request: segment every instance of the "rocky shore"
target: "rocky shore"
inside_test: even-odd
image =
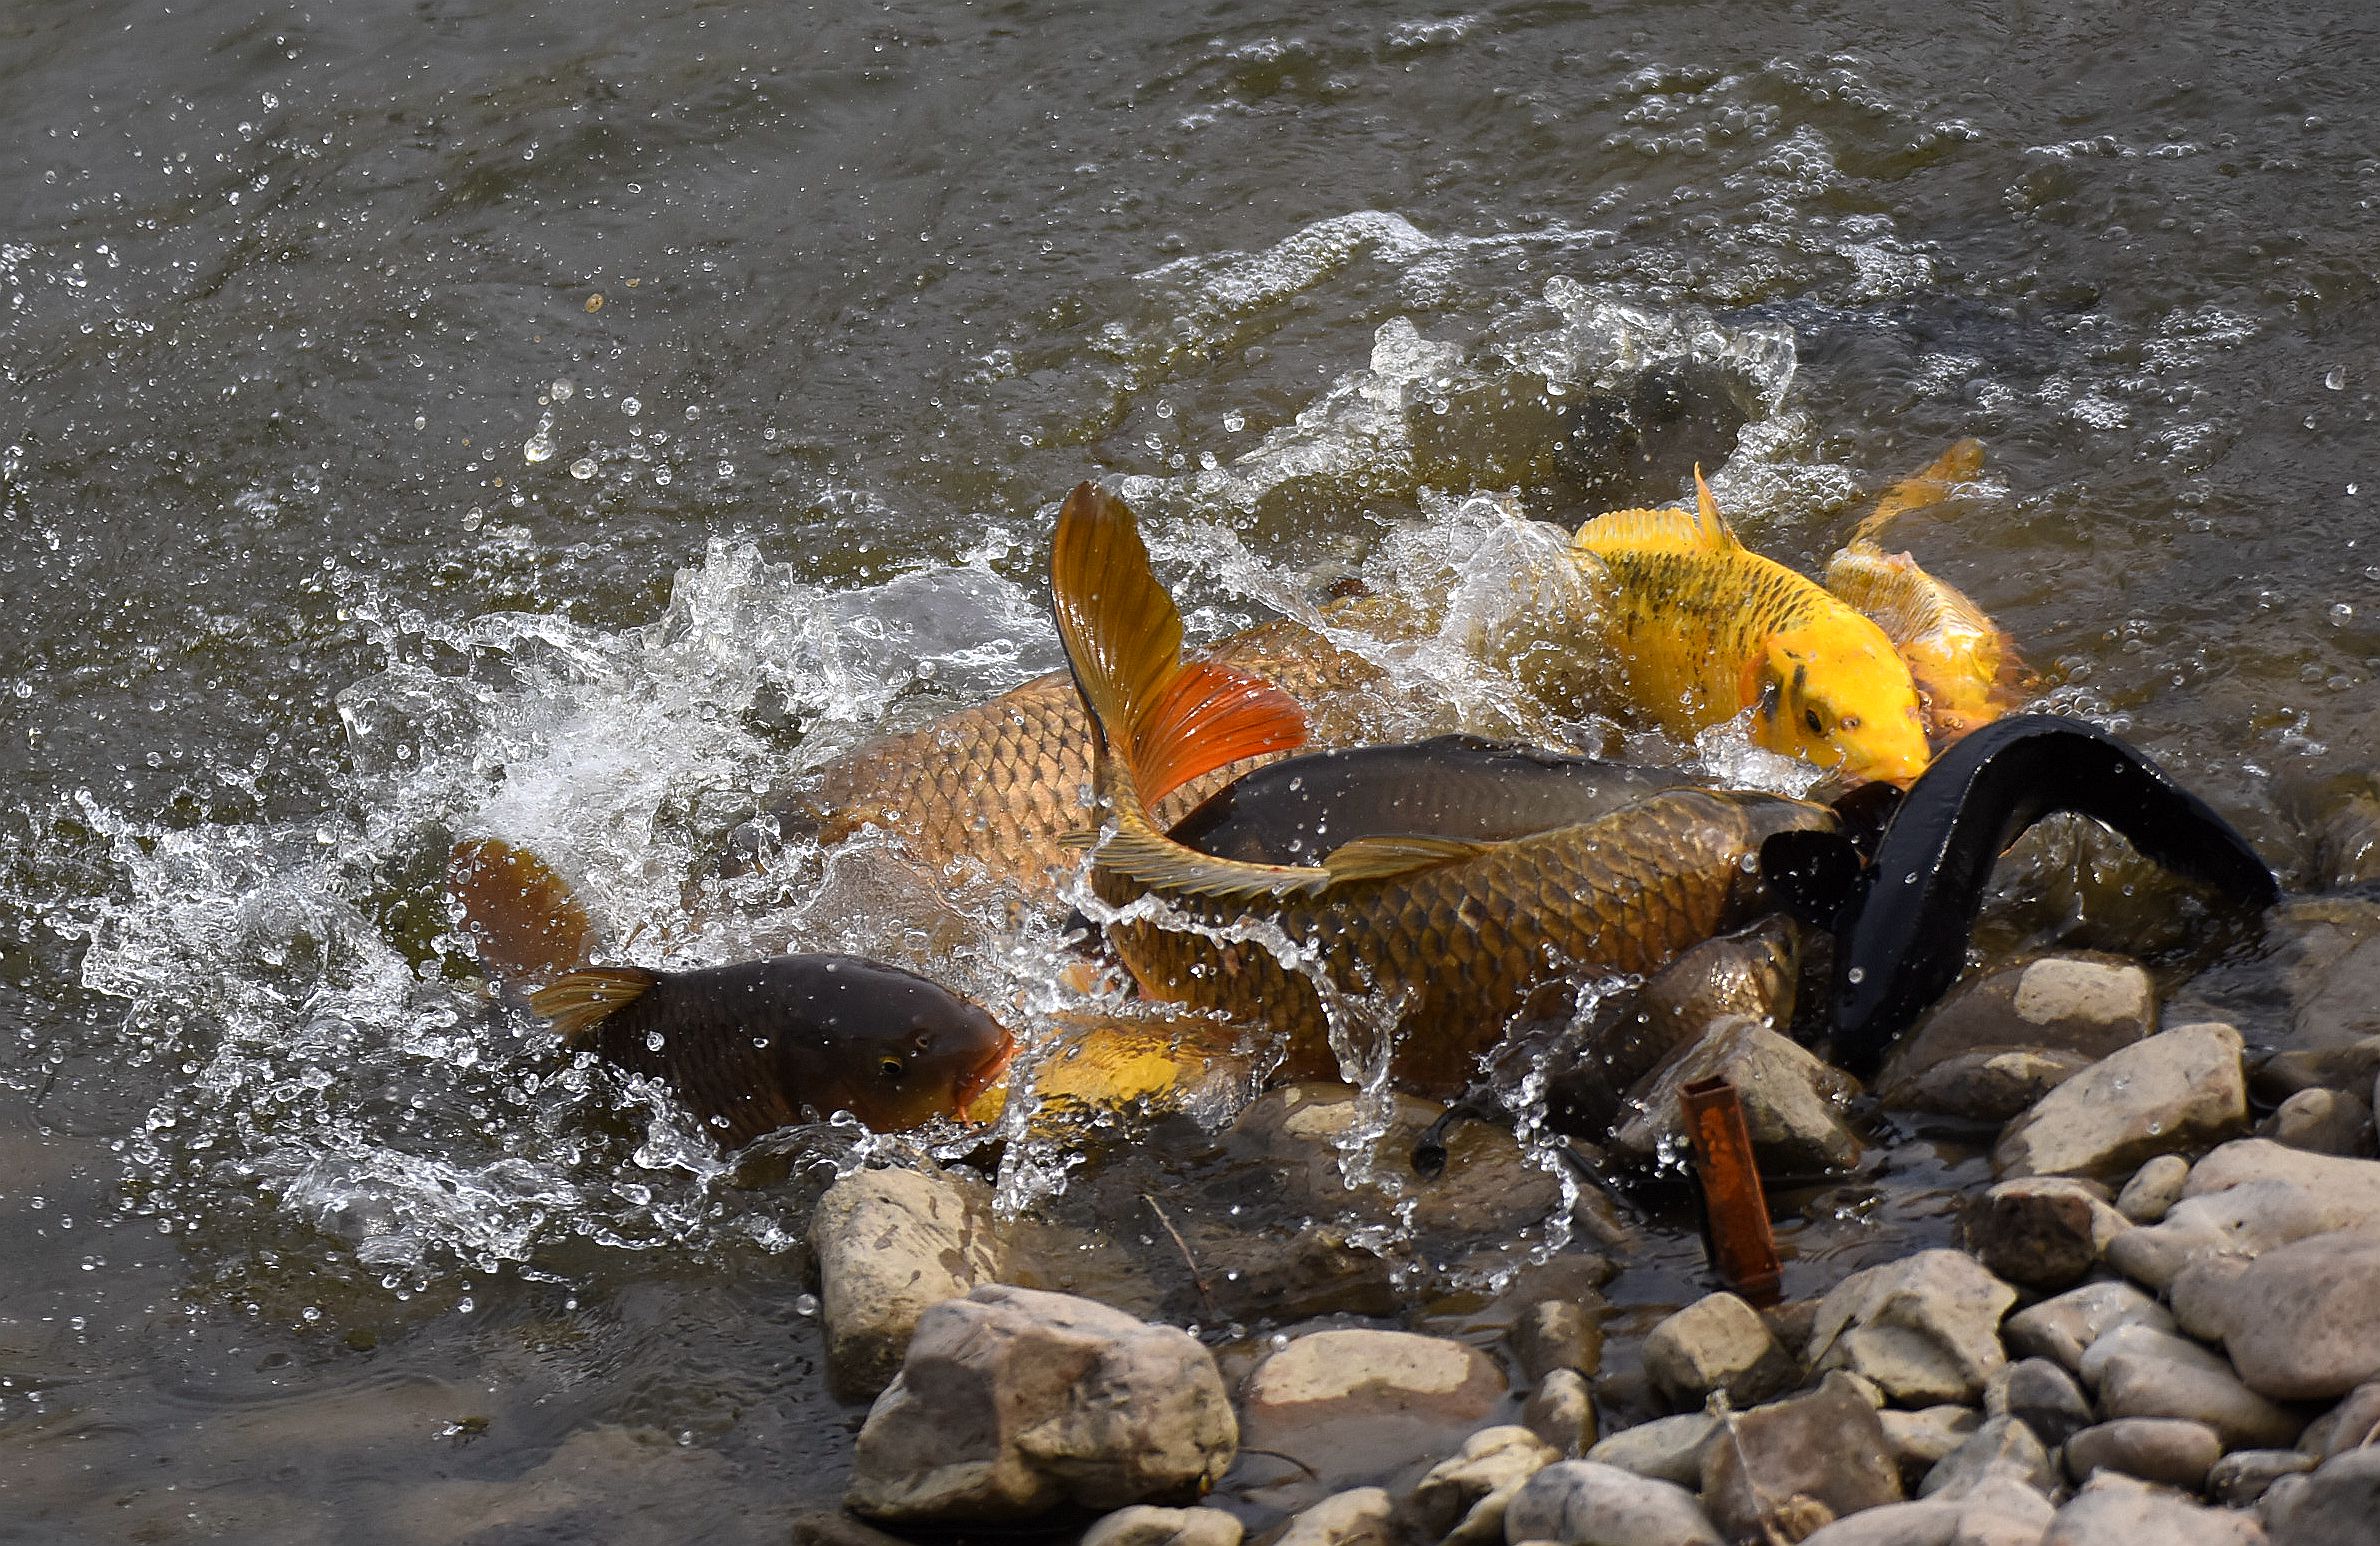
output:
[[[2380,1165],[2371,1118],[2380,1029],[2371,986],[2379,908],[2323,901],[2282,918],[2286,1032],[2257,1045],[2202,1006],[2162,1005],[2148,973],[2123,957],[2068,953],[2021,961],[1973,977],[1902,1042],[1870,1093],[1762,1026],[1729,1021],[1641,1083],[1603,1158],[1616,1165],[1673,1151],[1680,1070],[1727,1072],[1742,1088],[1762,1162],[1796,1173],[1873,1163],[1925,1123],[1951,1123],[1989,1151],[1991,1175],[1957,1197],[1954,1242],[1862,1268],[1768,1310],[1715,1291],[1653,1319],[1617,1315],[1597,1290],[1629,1247],[1569,1247],[1570,1272],[1525,1271],[1456,1338],[1388,1328],[1389,1305],[1235,1305],[1241,1325],[1188,1332],[1073,1294],[964,1173],[866,1169],[827,1192],[812,1230],[837,1389],[874,1403],[858,1439],[846,1514],[804,1520],[797,1539],[931,1538],[983,1526],[1080,1534],[1092,1546],[1523,1546],[1754,1546],[2062,1546],[2265,1542],[2345,1546],[2380,1534]],[[1282,1182],[1337,1162],[1330,1086],[1270,1094],[1238,1119],[1281,1147]],[[1469,1196],[1480,1228],[1529,1176],[1500,1134],[1457,1155],[1428,1208]],[[1316,1246],[1276,1239],[1263,1248],[1284,1261]]]

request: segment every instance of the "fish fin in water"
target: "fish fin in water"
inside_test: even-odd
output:
[[[567,1047],[585,1047],[603,1021],[637,1001],[662,980],[658,974],[641,968],[625,967],[592,967],[573,971],[529,996],[530,1007],[553,1025]]]
[[[1888,487],[1857,526],[1848,546],[1875,545],[1883,528],[1902,515],[1943,502],[1953,485],[1972,480],[1984,463],[1984,447],[1980,441],[1969,436],[1954,443],[1923,470]]]
[[[1321,861],[1333,884],[1393,879],[1476,857],[1497,845],[1467,840],[1432,836],[1397,834],[1359,837],[1337,847]]]
[[[491,977],[515,985],[543,982],[584,964],[596,942],[597,928],[565,880],[533,852],[492,837],[455,843],[450,853],[447,890],[451,908]]]

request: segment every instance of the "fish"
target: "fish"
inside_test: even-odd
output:
[[[1638,767],[1556,750],[1455,733],[1413,743],[1321,751],[1288,756],[1234,779],[1169,828],[1172,840],[1214,856],[1263,864],[1313,864],[1348,839],[1403,833],[1497,842],[1594,819],[1648,794],[1690,782],[1683,771]]]
[[[593,966],[572,971],[529,995],[529,1006],[553,1025],[566,1045],[668,1085],[726,1148],[738,1148],[775,1129],[848,1112],[879,1132],[908,1130],[941,1115],[969,1121],[972,1108],[1004,1073],[1016,1049],[1015,1038],[981,1009],[920,975],[865,958],[835,954],[792,954],[677,973],[630,966]]]
[[[888,831],[926,868],[945,875],[964,869],[1050,904],[1079,866],[1082,849],[1073,840],[1090,826],[1091,759],[1089,727],[1070,676],[1061,670],[1035,679],[982,704],[960,709],[918,729],[878,739],[824,766],[813,785],[735,838],[721,869],[730,876],[766,869],[771,843],[792,832],[837,844],[868,826]],[[1385,678],[1379,667],[1294,620],[1276,620],[1219,642],[1208,658],[1263,673],[1307,708],[1302,730],[1285,725],[1272,743],[1243,750],[1240,761],[1257,762],[1307,744],[1345,744],[1360,738],[1358,706]],[[1178,769],[1179,789],[1150,791],[1151,805],[1175,817],[1185,813],[1229,780],[1231,771],[1193,765]]]
[[[2279,880],[2254,846],[2217,812],[2122,739],[2083,722],[2049,714],[2004,717],[1963,738],[1914,783],[1865,861],[1842,832],[1784,833],[1763,841],[1758,867],[1780,902],[1802,920],[1834,932],[1836,944],[1827,1008],[1834,1060],[1857,1074],[1872,1071],[1893,1039],[1958,978],[1995,860],[2028,828],[2048,815],[2072,811],[2107,824],[2151,860],[2255,914],[2280,900]]]
[[[1804,576],[1743,546],[1719,511],[1697,467],[1697,509],[1632,509],[1600,515],[1579,527],[1573,553],[1607,575],[1606,628],[1633,708],[1682,740],[1749,710],[1751,740],[1764,748],[1834,770],[1850,783],[1880,780],[1906,785],[1922,772],[1930,756],[1917,692],[1908,667],[1878,625]]]
[[[1982,443],[1971,438],[1958,441],[1921,472],[1890,487],[1860,523],[1847,544],[1831,556],[1824,572],[1824,588],[1875,622],[1907,664],[1919,694],[1927,735],[1937,750],[2018,707],[2036,684],[2011,639],[1967,595],[1924,570],[1908,552],[1886,554],[1876,540],[1886,525],[1907,512],[1942,502],[1954,485],[1973,478],[1984,460]]]
[[[564,879],[533,852],[499,838],[456,842],[449,855],[448,893],[461,933],[473,943],[491,977],[507,994],[527,988],[526,1006],[555,1026],[564,1045],[668,1084],[725,1147],[738,1147],[775,1128],[848,1110],[879,1132],[907,1129],[942,1114],[963,1118],[1003,1074],[1016,1049],[1015,1037],[982,1009],[916,973],[851,955],[793,954],[681,973],[588,963],[600,945],[599,931]]]
[[[1586,978],[1654,971],[1683,949],[1770,910],[1753,858],[1770,834],[1837,827],[1831,808],[1782,796],[1683,788],[1658,791],[1597,819],[1499,843],[1415,833],[1365,836],[1337,845],[1316,865],[1261,864],[1215,857],[1172,840],[1150,811],[1144,790],[1179,786],[1179,769],[1244,745],[1272,744],[1299,709],[1280,689],[1225,663],[1183,660],[1181,615],[1152,571],[1131,510],[1115,496],[1085,482],[1063,502],[1052,544],[1052,592],[1058,630],[1092,727],[1094,783],[1107,823],[1091,857],[1090,886],[1109,910],[1104,939],[1148,997],[1226,1013],[1272,1031],[1284,1042],[1276,1079],[1340,1075],[1332,1031],[1394,1035],[1387,1053],[1390,1078],[1418,1095],[1460,1090],[1508,1025]],[[1387,1008],[1394,1024],[1382,1025],[1365,1006]]]

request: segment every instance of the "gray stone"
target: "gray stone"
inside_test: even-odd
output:
[[[2037,1546],[2056,1510],[2049,1500],[2037,1491],[2005,1478],[1994,1478],[1959,1499],[1936,1499],[1885,1505],[1838,1520],[1806,1538],[1802,1546]]]
[[[1822,1299],[1809,1350],[1813,1370],[1847,1369],[1870,1379],[1897,1404],[1973,1403],[1992,1374],[2006,1362],[1999,1334],[1999,1321],[2016,1299],[2016,1291],[1962,1253],[1938,1248],[1853,1274]]]
[[[2265,1080],[2290,1089],[2309,1086],[2369,1087],[2380,1059],[2380,905],[2357,898],[2318,897],[2288,900],[2267,915],[2267,938],[2280,946],[2278,959],[2289,1004],[2288,1030],[2262,1073]]]
[[[2303,1427],[2303,1419],[2249,1388],[2225,1359],[2191,1340],[2135,1324],[2114,1328],[2094,1344],[2084,1357],[2081,1377],[2096,1390],[2099,1413],[2108,1418],[2180,1418],[2207,1424],[2221,1435],[2224,1448],[2277,1447],[2293,1442]]]
[[[2332,1408],[2313,1421],[2300,1436],[2297,1447],[2322,1462],[2348,1450],[2380,1443],[2380,1382],[2368,1382],[2358,1386]]]
[[[931,1308],[920,1318],[900,1373],[875,1403],[859,1436],[846,1504],[856,1513],[886,1521],[947,1522],[1020,1520],[1063,1506],[1109,1511],[1135,1502],[1199,1495],[1223,1475],[1235,1453],[1237,1429],[1228,1397],[1209,1351],[1179,1329],[1149,1325],[1108,1307],[1066,1295],[986,1285]]]
[[[1994,1167],[2000,1175],[2068,1175],[2106,1178],[2126,1174],[2150,1157],[2212,1144],[2245,1128],[2247,1110],[2242,1038],[2230,1025],[2206,1023],[2168,1030],[2111,1054],[2058,1086],[2008,1126],[1994,1149]]]
[[[2075,1434],[2065,1446],[2065,1464],[2076,1482],[2085,1481],[2103,1469],[2193,1492],[2203,1489],[2211,1466],[2223,1455],[2223,1442],[2215,1430],[2204,1424],[2176,1418],[2126,1417],[2095,1425]]]
[[[2352,1197],[2380,1214],[2380,1161],[2313,1153],[2262,1139],[2243,1139],[2217,1146],[2192,1167],[2183,1196],[2193,1199],[2256,1181],[2283,1181],[2301,1184],[2320,1191]]]
[[[2102,1334],[2118,1324],[2140,1323],[2171,1332],[2174,1318],[2151,1296],[2128,1283],[2113,1280],[2087,1283],[2009,1316],[2004,1328],[2008,1346],[2023,1355],[2049,1359],[2072,1374],[2079,1371],[2084,1352]],[[2137,1236],[2141,1231],[2128,1232],[2127,1239]]]
[[[1167,1508],[1136,1504],[1108,1515],[1094,1523],[1083,1536],[1079,1546],[1240,1546],[1244,1531],[1239,1518],[1215,1508]]]
[[[2262,1502],[2262,1513],[2274,1540],[2288,1546],[2371,1546],[2380,1516],[2380,1447],[2348,1450],[2304,1475],[2284,1477],[2273,1483]]]
[[[2295,1449],[2252,1449],[2235,1451],[2220,1458],[2209,1471],[2205,1486],[2212,1499],[2231,1507],[2243,1507],[2254,1504],[2281,1478],[2310,1471],[2317,1463],[2316,1457]]]
[[[1341,1146],[1363,1115],[1356,1090],[1327,1080],[1282,1085],[1257,1098],[1232,1122],[1232,1147],[1271,1164],[1284,1205],[1332,1218],[1354,1206],[1386,1209],[1402,1201],[1413,1209],[1409,1227],[1430,1234],[1479,1237],[1521,1232],[1560,1208],[1561,1182],[1531,1161],[1511,1132],[1493,1123],[1465,1122],[1450,1133],[1446,1174],[1433,1184],[1414,1183],[1409,1161],[1415,1143],[1444,1110],[1438,1104],[1401,1092],[1390,1092],[1386,1124],[1364,1153],[1383,1176],[1401,1178],[1404,1191],[1348,1188]]]
[[[2055,1291],[2079,1283],[2097,1265],[2109,1241],[2133,1225],[2090,1183],[2066,1177],[2023,1177],[1998,1183],[1968,1205],[1961,1218],[1962,1243],[1997,1276],[2038,1291]]]
[[[1396,1546],[1391,1498],[1386,1491],[1375,1486],[1340,1492],[1295,1514],[1271,1546]]]
[[[1889,1449],[1906,1487],[1913,1486],[1935,1466],[1975,1432],[1983,1417],[1973,1406],[1943,1405],[1915,1411],[1884,1409],[1878,1413]]]
[[[1985,1411],[1991,1415],[2006,1415],[2024,1423],[2047,1448],[2055,1449],[2071,1435],[2093,1421],[2092,1407],[2071,1374],[2047,1358],[2029,1357],[2008,1365],[1986,1388]]]
[[[1843,1106],[1860,1091],[1858,1082],[1755,1020],[1728,1015],[1713,1022],[1704,1036],[1629,1091],[1629,1114],[1612,1136],[1613,1147],[1640,1160],[1662,1153],[1683,1153],[1687,1141],[1678,1097],[1685,1084],[1712,1077],[1729,1078],[1741,1096],[1749,1133],[1762,1170],[1790,1174],[1855,1168],[1865,1146],[1843,1119]]]
[[[2227,1509],[2201,1507],[2170,1491],[2116,1473],[2102,1471],[2057,1512],[2040,1546],[2264,1546],[2268,1538],[2253,1517]]]
[[[987,1190],[979,1183],[940,1172],[882,1169],[857,1171],[830,1186],[814,1210],[809,1237],[817,1260],[830,1383],[847,1399],[871,1398],[893,1379],[919,1318],[932,1306],[999,1279],[1007,1256],[1003,1233],[993,1215]]]
[[[1305,1469],[1293,1479],[1263,1490],[1260,1499],[1276,1507],[1294,1507],[1324,1495],[1387,1480],[1412,1462],[1451,1455],[1506,1396],[1504,1377],[1484,1354],[1459,1342],[1396,1331],[1349,1329],[1318,1332],[1297,1338],[1256,1366],[1241,1386],[1242,1441],[1248,1448],[1295,1456]]]
[[[2091,1063],[2147,1036],[2155,1025],[2156,999],[2148,976],[2137,964],[2114,958],[2053,956],[1987,973],[1949,996],[1901,1042],[1879,1078],[1879,1095],[1888,1107],[1935,1111],[1989,1121],[2006,1121]]]
[[[1585,1455],[1597,1441],[1597,1419],[1591,1390],[1586,1376],[1576,1369],[1562,1368],[1550,1371],[1525,1398],[1520,1423],[1559,1453],[1559,1458],[1575,1458]]]
[[[1848,1379],[1838,1375],[1827,1378],[1816,1391],[1735,1413],[1719,1412],[1720,1429],[1703,1452],[1702,1497],[1714,1522],[1733,1540],[1758,1541],[1776,1533],[1795,1540],[1819,1526],[1867,1508],[1901,1500],[1904,1495],[1878,1411]]]
[[[1541,1541],[1570,1546],[1723,1546],[1721,1537],[1696,1497],[1686,1489],[1612,1466],[1581,1460],[1560,1462],[1538,1471],[1508,1502],[1505,1515],[1506,1540],[1512,1546]]]
[[[1978,1429],[1931,1470],[1919,1488],[1920,1497],[1962,1498],[1992,1480],[2013,1480],[2039,1492],[2051,1491],[2057,1483],[2056,1468],[2047,1449],[2027,1425],[2007,1415],[1988,1418]]]
[[[1783,1392],[1794,1383],[1797,1371],[1757,1311],[1733,1293],[1714,1293],[1665,1318],[1648,1333],[1643,1346],[1644,1366],[1658,1388],[1674,1407],[1699,1407],[1712,1392],[1723,1393],[1738,1406],[1755,1404]]]
[[[1600,1367],[1603,1339],[1601,1302],[1590,1303],[1571,1299],[1542,1300],[1526,1307],[1514,1322],[1506,1337],[1522,1376],[1532,1384],[1556,1369],[1569,1368],[1591,1375]]]
[[[2380,1374],[2380,1243],[2380,1230],[2320,1235],[2268,1249],[2212,1293],[2226,1348],[2246,1385],[2262,1394],[2284,1400],[2333,1399]]]
[[[2225,1257],[2244,1262],[2279,1246],[2325,1234],[2380,1228],[2380,1207],[2354,1191],[2325,1191],[2317,1185],[2278,1180],[2251,1181],[2219,1192],[2183,1198],[2156,1226],[2138,1227],[2109,1243],[2108,1263],[2137,1281],[2159,1290],[2171,1286],[2184,1271]]]
[[[1688,1488],[1700,1487],[1703,1451],[1717,1430],[1717,1419],[1709,1412],[1697,1412],[1658,1419],[1625,1429],[1600,1439],[1588,1452],[1585,1459]]]
[[[1503,1540],[1503,1515],[1510,1498],[1531,1475],[1563,1457],[1527,1427],[1504,1425],[1481,1430],[1466,1440],[1460,1453],[1434,1466],[1415,1487],[1399,1512],[1415,1533],[1425,1540],[1465,1543]]]
[[[2362,1097],[2352,1092],[2316,1087],[2298,1091],[2286,1099],[2257,1127],[2257,1135],[2305,1151],[2342,1156],[2366,1156],[2372,1151],[2372,1110]]]
[[[2146,1225],[2158,1223],[2181,1196],[2190,1170],[2189,1163],[2179,1156],[2168,1154],[2154,1157],[2142,1164],[2116,1198],[2116,1209],[2134,1224]]]

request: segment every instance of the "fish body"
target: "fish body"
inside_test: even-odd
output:
[[[806,831],[831,844],[871,825],[896,835],[910,854],[938,873],[968,866],[1041,900],[1054,900],[1060,883],[1079,867],[1080,849],[1067,843],[1092,825],[1092,763],[1089,725],[1070,677],[1063,670],[1035,679],[981,705],[960,709],[916,730],[882,738],[826,765],[813,788],[772,814],[778,831]],[[1267,675],[1307,709],[1305,740],[1324,745],[1345,744],[1361,735],[1352,705],[1384,678],[1379,668],[1296,622],[1280,619],[1222,640],[1208,658]],[[1162,813],[1179,816],[1228,781],[1230,772],[1207,768],[1156,801]],[[731,872],[758,866],[745,860],[729,864]]]
[[[960,1118],[1006,1069],[1015,1040],[985,1012],[923,977],[857,956],[797,954],[673,974],[632,967],[592,967],[569,973],[530,996],[530,1006],[553,1023],[569,1046],[591,1050],[612,1064],[667,1083],[726,1146],[736,1147],[777,1128],[848,1111],[881,1132],[912,1128],[940,1114]]]
[[[1600,563],[1609,577],[1607,634],[1621,666],[1633,706],[1681,740],[1751,709],[1750,737],[1764,748],[1840,771],[1849,781],[1883,780],[1905,785],[1922,772],[1929,755],[1915,686],[1908,668],[1877,624],[1805,577],[1742,546],[1697,474],[1698,509],[1624,510],[1597,517],[1578,529],[1573,550]]]
[[[1294,755],[1247,773],[1210,796],[1170,829],[1172,840],[1217,857],[1267,864],[1316,864],[1342,843],[1360,837],[1405,833],[1497,842],[1595,819],[1649,794],[1689,782],[1684,773],[1619,764],[1585,756],[1462,735],[1447,735],[1409,744],[1328,750]]]
[[[1947,744],[2014,709],[2028,693],[2030,678],[2010,638],[1965,593],[1925,571],[1908,552],[1886,553],[1876,539],[1886,524],[1908,511],[1941,502],[1956,484],[1974,476],[1982,462],[1982,445],[1971,439],[1956,443],[1924,471],[1889,488],[1847,544],[1830,558],[1824,576],[1825,588],[1875,622],[1907,664],[1919,693],[1928,734],[1936,744]]]
[[[1108,943],[1150,996],[1226,1012],[1280,1031],[1288,1042],[1281,1077],[1337,1074],[1339,1042],[1364,1034],[1365,1001],[1395,1014],[1392,1077],[1417,1092],[1459,1090],[1510,1022],[1584,975],[1652,972],[1683,949],[1766,909],[1751,857],[1771,832],[1835,826],[1828,808],[1778,797],[1683,789],[1659,791],[1601,818],[1499,843],[1383,833],[1340,844],[1316,867],[1219,859],[1173,841],[1153,819],[1140,790],[1168,784],[1179,761],[1264,735],[1295,703],[1246,673],[1180,659],[1180,615],[1152,574],[1129,509],[1087,483],[1065,502],[1053,547],[1053,598],[1070,664],[1097,731],[1095,779],[1113,826],[1093,856],[1092,886],[1107,904],[1132,911],[1107,926]],[[1138,917],[1143,900],[1171,917]]]

